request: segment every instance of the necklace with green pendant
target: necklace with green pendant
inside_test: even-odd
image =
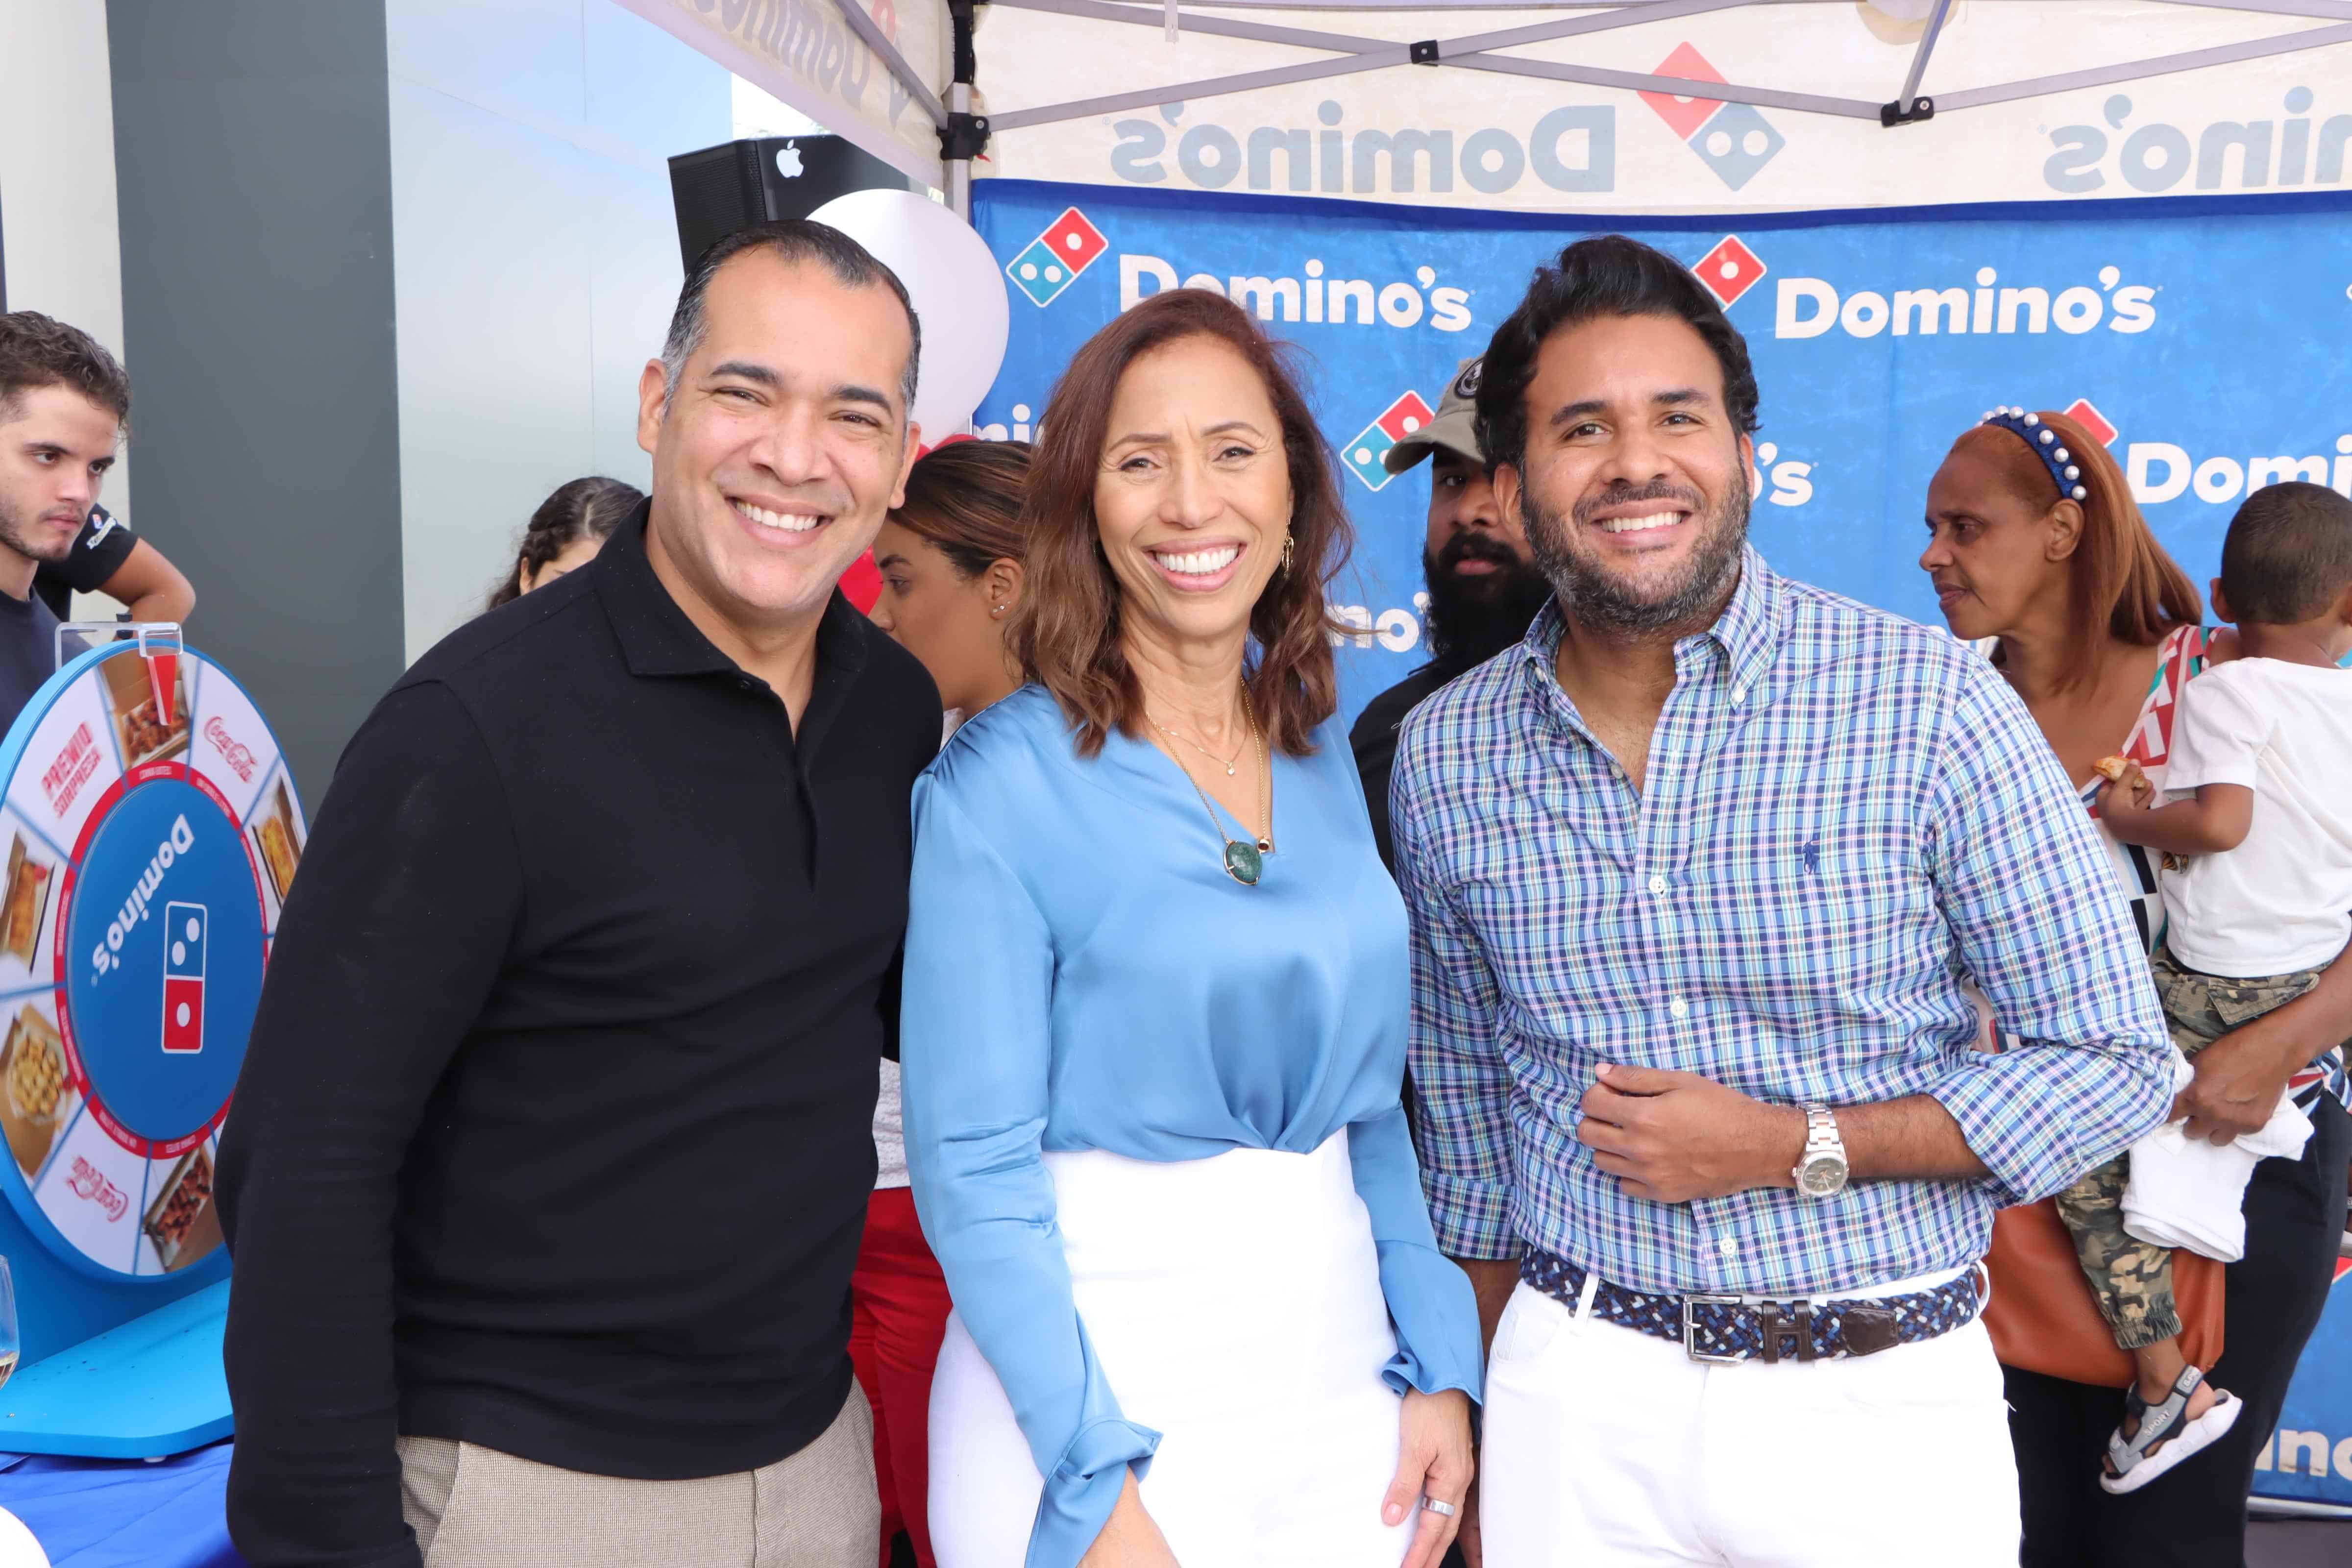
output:
[[[1226,837],[1223,820],[1202,787],[1186,770],[1187,782],[1192,784],[1223,846],[1223,868],[1234,881],[1245,886],[1255,886],[1263,875],[1264,857],[1276,851],[1271,836],[1271,776],[1262,735],[1258,731],[1245,687],[1243,693],[1244,709],[1250,723],[1257,752],[1262,831],[1255,840],[1236,840]]]

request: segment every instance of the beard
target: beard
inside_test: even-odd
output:
[[[1433,663],[1450,677],[1480,664],[1518,643],[1554,590],[1543,573],[1485,534],[1457,531],[1439,552],[1423,551],[1423,563],[1428,599],[1424,618]],[[1470,577],[1459,574],[1455,569],[1466,558],[1493,562],[1497,571]]]
[[[1523,492],[1524,522],[1533,561],[1569,616],[1593,628],[1623,637],[1646,636],[1685,626],[1725,601],[1738,578],[1749,517],[1750,495],[1745,472],[1736,468],[1721,505],[1702,519],[1702,531],[1685,563],[1665,581],[1652,584],[1629,584],[1578,546],[1595,511],[1646,500],[1676,502],[1699,518],[1703,501],[1695,491],[1658,481],[1643,487],[1617,486],[1576,505],[1566,521],[1529,488]]]
[[[52,544],[36,543],[26,518],[12,507],[4,496],[0,496],[0,544],[26,558],[38,562],[54,563],[64,560],[70,552],[79,532],[68,532],[58,542]]]

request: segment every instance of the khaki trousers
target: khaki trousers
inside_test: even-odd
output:
[[[873,1568],[880,1552],[870,1412],[864,1394],[854,1383],[840,1414],[819,1437],[798,1452],[756,1471],[688,1480],[651,1481],[580,1474],[450,1439],[400,1436],[404,1510],[427,1568]]]

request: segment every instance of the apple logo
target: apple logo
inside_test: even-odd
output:
[[[778,150],[775,160],[780,176],[785,178],[798,178],[803,174],[802,156],[796,146],[788,143]]]

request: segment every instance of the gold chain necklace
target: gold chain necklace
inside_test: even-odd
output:
[[[1248,747],[1238,748],[1232,758],[1222,758],[1196,741],[1150,717],[1147,710],[1147,720],[1163,733],[1188,745],[1222,767],[1229,777],[1234,775],[1239,756]]]
[[[1223,846],[1223,868],[1231,879],[1245,886],[1255,886],[1262,877],[1265,856],[1276,851],[1271,836],[1271,773],[1262,733],[1258,731],[1245,686],[1242,697],[1257,752],[1262,831],[1255,841],[1231,839],[1225,836],[1223,820],[1196,780],[1185,770],[1186,780],[1195,790]]]

